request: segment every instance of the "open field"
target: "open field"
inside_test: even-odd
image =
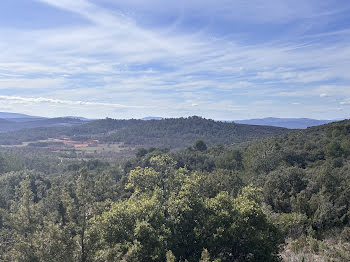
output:
[[[135,150],[139,147],[135,146],[127,146],[120,142],[108,143],[99,142],[101,141],[91,139],[83,141],[77,141],[67,137],[61,138],[52,138],[41,140],[24,142],[19,145],[1,145],[0,149],[14,151],[18,151],[35,152],[40,155],[48,155],[57,156],[61,159],[72,159],[81,160],[95,158],[102,159],[106,161],[114,161],[118,159],[124,159],[134,155]]]

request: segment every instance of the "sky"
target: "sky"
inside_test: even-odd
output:
[[[334,119],[349,118],[350,106],[350,0],[175,0],[0,0],[0,111],[15,112],[47,117],[66,116],[81,116],[91,118],[101,118],[110,117],[119,119],[140,118],[148,116],[183,117],[194,115],[220,120],[234,120],[267,117],[306,117],[320,119]]]

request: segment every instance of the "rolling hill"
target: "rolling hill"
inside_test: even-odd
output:
[[[272,126],[288,128],[293,129],[305,129],[312,126],[316,126],[325,124],[335,121],[333,120],[320,120],[305,118],[276,118],[271,117],[267,118],[258,119],[240,120],[236,120],[233,122],[243,124],[257,125]]]
[[[86,122],[84,121],[79,119],[69,118],[35,118],[27,117],[21,118],[20,117],[16,118],[0,119],[0,132],[7,132],[19,130],[23,129],[27,129],[41,127],[48,127],[67,126],[71,126],[80,125]]]
[[[36,141],[51,138],[56,138],[64,136],[81,141],[92,139],[96,139],[105,143],[112,143],[116,142],[134,146],[142,146],[165,147],[172,149],[177,149],[184,148],[198,139],[204,140],[208,145],[237,143],[265,137],[283,134],[291,131],[285,128],[229,123],[216,121],[195,116],[187,118],[175,118],[159,120],[151,120],[147,121],[131,119],[132,120],[116,120],[108,118],[101,120],[91,121],[83,124],[75,119],[65,120],[66,125],[72,126],[62,126],[62,120],[58,118],[57,123],[53,119],[45,120],[49,125],[55,124],[59,126],[53,127],[40,127],[21,130],[14,132],[0,134],[0,144],[4,145],[19,144],[26,141]]]
[[[4,112],[0,112],[0,118],[5,119],[44,119],[44,117],[33,116],[25,114],[18,113]]]

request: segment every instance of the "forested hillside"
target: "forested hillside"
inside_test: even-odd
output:
[[[145,120],[121,120],[107,119],[92,121],[82,125],[70,127],[53,127],[47,128],[43,127],[32,129],[27,129],[9,133],[0,134],[0,145],[20,144],[27,141],[35,141],[50,138],[57,138],[63,136],[67,136],[79,140],[97,139],[103,142],[111,143],[116,142],[122,142],[128,145],[163,147],[174,149],[184,148],[198,139],[202,139],[206,141],[208,145],[236,143],[264,137],[282,134],[291,131],[283,128],[262,126],[245,125],[241,124],[219,122],[198,117],[185,118],[143,121]]]
[[[14,154],[3,153],[0,158],[1,169],[0,184],[0,261],[194,261],[289,261],[350,261],[350,120],[339,122],[241,144],[220,145],[209,147],[204,140],[198,140],[183,150],[170,152],[166,149],[152,148],[140,148],[135,157],[121,164],[106,163],[99,160],[68,162],[46,162],[46,172],[40,171],[35,164],[44,162],[40,157],[30,160]],[[108,120],[100,123],[118,124],[126,123]]]

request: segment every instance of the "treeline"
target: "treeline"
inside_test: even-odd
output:
[[[96,160],[72,164],[58,175],[45,174],[37,171],[15,170],[11,172],[5,169],[0,177],[0,261],[190,261],[281,261],[312,261],[313,256],[326,261],[349,261],[350,229],[350,120],[233,146],[217,146],[209,147],[205,141],[199,140],[181,151],[175,152],[158,148],[140,148],[134,158],[120,165],[113,165]]]
[[[167,147],[173,149],[182,149],[196,140],[199,139],[205,140],[208,145],[237,143],[254,139],[287,133],[291,130],[276,127],[258,126],[220,122],[193,116],[195,117],[145,121],[132,119],[130,120],[121,120],[107,119],[92,121],[82,125],[71,127],[58,127],[27,129],[9,133],[0,134],[0,144],[5,145],[11,145],[20,144],[24,142],[42,140],[49,138],[55,138],[63,136],[67,136],[77,140],[97,139],[105,143],[116,142],[122,142],[128,145],[133,145],[148,147]]]

